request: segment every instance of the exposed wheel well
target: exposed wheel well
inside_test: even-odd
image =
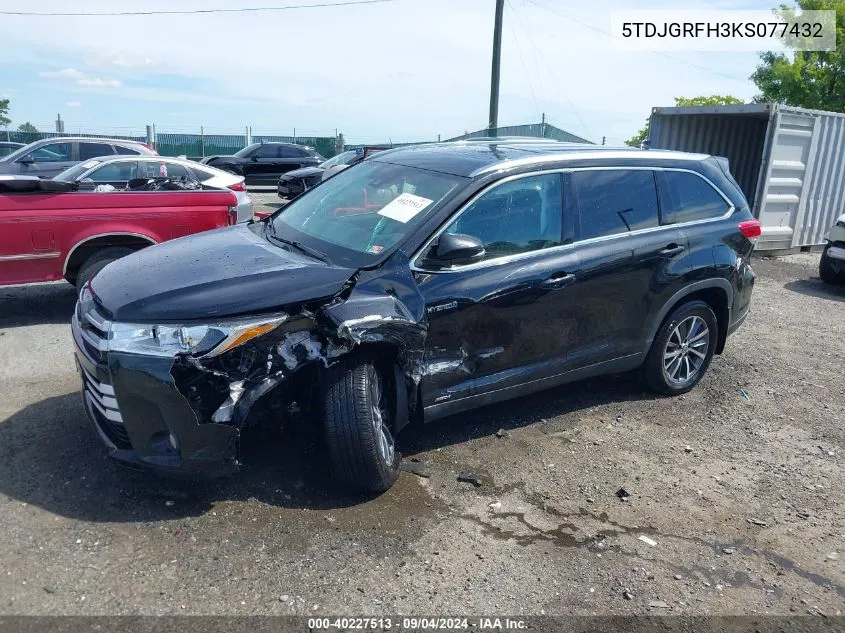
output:
[[[153,240],[141,236],[125,235],[106,235],[92,238],[81,243],[73,248],[66,263],[64,277],[70,284],[75,284],[77,275],[81,267],[93,254],[102,249],[112,247],[125,247],[137,250],[155,244]]]
[[[725,346],[729,324],[729,316],[728,297],[726,292],[721,288],[713,287],[696,291],[681,298],[673,309],[679,305],[695,300],[699,300],[703,301],[709,305],[716,316],[718,325],[718,338],[715,350],[715,354],[721,354]]]

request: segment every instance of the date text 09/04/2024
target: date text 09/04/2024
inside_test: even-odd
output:
[[[412,631],[433,630],[465,630],[470,628],[481,630],[501,631],[510,630],[523,630],[527,628],[526,622],[520,619],[492,617],[469,618],[455,617],[403,617],[399,618],[373,617],[358,617],[336,618],[325,617],[321,618],[308,618],[308,630],[395,630],[399,631],[406,630]]]

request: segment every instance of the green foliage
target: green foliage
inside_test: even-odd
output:
[[[7,116],[9,108],[9,99],[0,99],[0,127],[5,127],[9,125],[11,121]]]
[[[798,107],[839,112],[845,112],[845,0],[796,0],[800,10],[836,10],[836,32],[837,50],[832,52],[818,51],[796,51],[791,54],[764,52],[760,54],[760,63],[751,78],[760,91],[754,100],[758,102],[775,102]],[[786,6],[781,6],[780,12],[790,16],[796,10]]]
[[[689,98],[685,97],[674,97],[676,107],[699,106],[734,105],[743,104],[743,100],[727,95],[712,95],[708,96],[701,96]],[[624,142],[627,146],[638,147],[648,138],[650,116],[646,121],[645,126],[641,129],[630,139]]]
[[[38,131],[34,125],[29,122],[25,122],[18,127],[18,131],[23,132],[37,133]]]

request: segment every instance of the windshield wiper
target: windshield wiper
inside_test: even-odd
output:
[[[292,246],[308,255],[325,263],[330,266],[332,263],[328,256],[320,251],[294,240],[290,240],[279,235],[277,235],[275,227],[272,222],[268,222],[268,226],[271,227],[268,236],[272,239],[281,243]]]

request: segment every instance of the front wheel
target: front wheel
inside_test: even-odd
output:
[[[77,274],[75,282],[77,292],[81,292],[83,286],[92,279],[101,270],[110,263],[133,253],[133,249],[126,247],[109,247],[96,252],[85,261],[80,268]]]
[[[825,248],[820,259],[819,270],[820,277],[825,283],[832,284],[845,284],[845,262],[832,258],[828,255],[828,248]]]
[[[708,304],[702,301],[691,301],[676,308],[660,327],[644,364],[643,369],[646,381],[653,390],[666,395],[676,395],[688,392],[701,380],[711,362],[718,337],[718,323],[714,313]]]
[[[337,479],[345,488],[361,492],[382,492],[390,488],[398,477],[401,455],[396,451],[394,442],[395,400],[391,383],[371,360],[353,356],[343,360],[327,370],[323,401],[325,432],[330,457]]]

